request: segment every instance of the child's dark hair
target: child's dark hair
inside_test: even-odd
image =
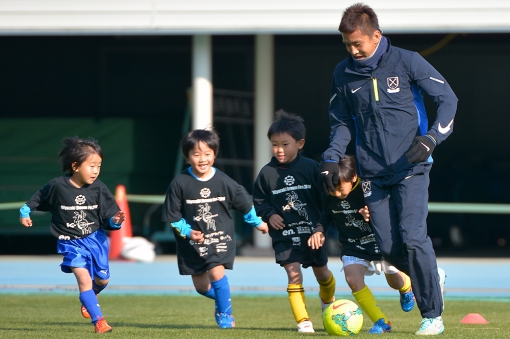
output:
[[[218,153],[219,147],[219,135],[213,130],[200,129],[196,129],[189,132],[185,135],[182,141],[181,145],[183,154],[186,159],[189,157],[189,153],[200,141],[204,143],[213,150],[215,155],[219,154]]]
[[[343,159],[340,160],[338,164],[339,166],[339,179],[343,180],[344,181],[352,181],[357,174],[356,167],[357,167],[355,158],[353,156],[349,155],[345,155]]]
[[[73,167],[78,167],[91,155],[96,153],[103,159],[103,153],[102,148],[98,145],[97,140],[89,137],[88,139],[81,139],[76,136],[74,137],[67,137],[62,140],[62,143],[64,146],[59,153],[59,155],[61,166],[63,172],[68,172],[71,174],[74,172]]]
[[[275,114],[276,117],[274,122],[271,125],[268,131],[267,136],[270,140],[273,135],[277,135],[285,133],[289,134],[291,137],[297,141],[305,139],[306,131],[303,118],[297,115],[287,112],[280,108]]]

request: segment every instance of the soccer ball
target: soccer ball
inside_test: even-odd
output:
[[[349,336],[356,335],[360,331],[363,324],[363,316],[361,308],[356,304],[349,300],[344,299],[340,300],[337,300],[330,305],[324,310],[323,317],[323,324],[328,334],[336,336]]]

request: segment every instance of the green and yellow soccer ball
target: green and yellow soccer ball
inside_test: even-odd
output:
[[[361,330],[363,323],[363,316],[361,308],[355,303],[349,300],[343,299],[341,300],[337,300],[331,304],[324,310],[323,317],[323,323],[327,333],[333,336],[349,336],[356,335]]]

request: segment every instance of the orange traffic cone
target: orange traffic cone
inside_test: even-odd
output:
[[[120,209],[125,212],[126,218],[122,225],[122,227],[118,230],[110,232],[110,240],[109,259],[121,259],[121,252],[123,248],[123,239],[127,237],[132,237],[132,230],[131,219],[126,194],[126,189],[124,185],[117,185],[115,193],[115,199]]]
[[[488,322],[484,317],[477,313],[470,313],[464,317],[460,322],[464,324],[488,324]]]

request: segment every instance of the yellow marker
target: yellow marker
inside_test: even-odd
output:
[[[372,78],[373,85],[374,91],[374,96],[377,103],[379,101],[378,88],[377,84],[377,80],[376,78]]]

